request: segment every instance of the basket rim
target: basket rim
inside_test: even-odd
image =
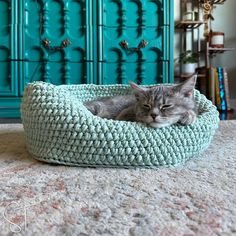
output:
[[[68,108],[72,108],[72,115],[77,118],[81,117],[86,119],[88,124],[92,124],[94,123],[99,124],[102,126],[106,126],[109,130],[114,126],[118,127],[129,126],[136,129],[139,133],[141,130],[150,132],[164,129],[162,128],[153,128],[146,125],[140,122],[120,121],[98,117],[93,115],[84,105],[82,101],[77,100],[76,104],[73,96],[69,96],[62,99],[61,103],[67,101]],[[72,91],[85,90],[92,90],[96,92],[107,90],[110,91],[113,89],[117,90],[117,88],[127,90],[127,92],[130,88],[130,86],[125,84],[115,84],[103,85],[89,84],[57,85],[53,85],[53,84],[40,81],[36,81],[27,85],[26,90],[31,89],[32,92],[35,88],[49,88],[54,90],[58,92],[58,95],[62,91],[64,91],[70,95]],[[194,96],[200,98],[204,102],[203,111],[199,114],[197,119],[194,123],[187,126],[176,124],[169,126],[163,128],[167,129],[171,129],[176,130],[183,129],[187,127],[193,129],[199,126],[208,126],[212,128],[218,125],[218,119],[214,119],[219,114],[216,107],[202,94],[198,90],[194,89]],[[151,85],[146,85],[146,87],[150,87],[160,85],[160,84],[155,84]],[[79,119],[73,121],[76,123],[80,123]],[[172,84],[161,84],[162,85],[174,85]]]

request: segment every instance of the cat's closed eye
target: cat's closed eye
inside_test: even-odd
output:
[[[173,104],[165,104],[161,106],[161,110],[163,110],[168,109],[173,107]]]
[[[148,110],[152,109],[150,108],[152,107],[148,104],[143,104],[143,107]]]

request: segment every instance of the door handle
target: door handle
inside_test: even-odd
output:
[[[47,49],[51,51],[59,51],[67,47],[71,44],[71,41],[68,39],[63,40],[60,45],[61,46],[53,46],[49,45],[51,44],[51,41],[48,39],[43,39],[41,43],[42,43],[43,46]]]
[[[144,40],[141,41],[137,47],[131,47],[130,49],[128,42],[126,40],[122,40],[119,44],[122,48],[128,51],[139,51],[143,48],[144,48],[148,45],[148,41]]]

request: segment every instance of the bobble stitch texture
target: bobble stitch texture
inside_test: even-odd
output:
[[[203,95],[199,91],[195,90],[195,98],[198,108],[199,115],[195,123],[188,126],[174,125],[165,128],[157,129],[147,127],[142,123],[109,120],[94,116],[89,112],[83,104],[84,101],[95,99],[99,97],[129,94],[130,90],[129,85],[64,85],[56,86],[48,83],[40,82],[35,82],[27,85],[24,92],[21,107],[21,115],[25,133],[27,149],[35,158],[46,162],[69,165],[86,166],[120,166],[131,167],[144,166],[150,168],[161,166],[174,166],[182,163],[194,156],[199,154],[208,147],[218,126],[219,120],[218,112],[215,106]]]

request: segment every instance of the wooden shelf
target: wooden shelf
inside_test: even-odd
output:
[[[211,4],[225,4],[223,3],[227,0],[211,0]],[[199,0],[199,2],[204,3],[204,0]]]
[[[193,74],[187,74],[175,75],[176,78],[180,78],[185,79],[192,77],[195,73]],[[205,74],[197,74],[197,77],[200,78],[205,78]]]
[[[236,49],[232,48],[215,48],[209,47],[208,49],[210,54],[223,53],[227,51],[233,51]]]
[[[200,78],[205,78],[206,76],[206,74],[197,74],[197,77]]]
[[[175,28],[178,29],[190,29],[197,28],[205,22],[202,21],[180,21],[176,23]]]
[[[179,77],[185,79],[186,77],[186,79],[191,77],[195,74],[183,74],[179,75]]]

